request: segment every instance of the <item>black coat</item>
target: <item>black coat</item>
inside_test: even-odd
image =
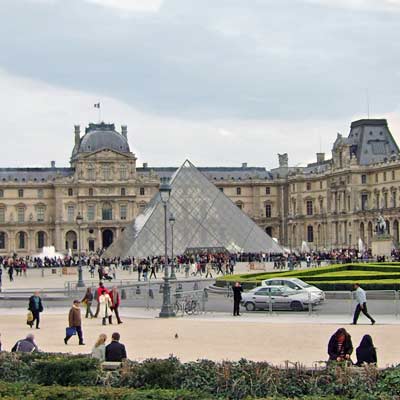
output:
[[[112,341],[109,345],[106,346],[105,355],[105,360],[108,361],[117,362],[121,362],[122,360],[127,358],[127,355],[126,350],[124,345],[116,341]]]
[[[328,348],[329,360],[331,360],[336,361],[339,356],[338,351],[338,343],[335,333],[330,339],[328,344]],[[353,351],[353,347],[351,337],[350,335],[346,335],[345,340],[343,345],[344,347],[344,354],[349,355],[351,355]]]
[[[241,301],[242,297],[241,293],[243,292],[243,288],[240,286],[236,287],[235,285],[232,290],[233,290],[233,293],[234,301],[239,302]]]
[[[357,365],[361,367],[363,363],[371,364],[369,363],[377,363],[377,359],[376,350],[374,347],[358,347],[356,350],[357,361]]]
[[[43,311],[43,307],[42,302],[40,297],[39,296],[39,301],[38,305],[39,307],[40,308],[36,309],[36,305],[34,300],[34,296],[31,296],[29,300],[29,304],[28,309],[29,310],[33,312],[37,311],[41,312]]]

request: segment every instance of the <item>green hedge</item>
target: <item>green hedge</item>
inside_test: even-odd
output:
[[[174,357],[163,360],[150,359],[141,363],[128,361],[118,371],[103,371],[90,357],[53,354],[30,354],[0,353],[0,381],[7,382],[0,385],[0,398],[9,400],[16,398],[31,400],[42,399],[78,400],[83,399],[120,399],[127,400],[156,399],[167,400],[178,399],[182,400],[268,398],[302,398],[309,395],[319,399],[325,396],[340,396],[344,399],[358,399],[369,400],[382,398],[393,398],[400,395],[400,368],[389,368],[383,371],[379,371],[372,367],[363,369],[351,368],[335,363],[328,368],[320,370],[306,369],[296,364],[286,368],[277,368],[265,362],[254,362],[243,360],[236,362],[217,362],[202,360],[196,362],[182,363]],[[64,370],[68,379],[57,372]],[[50,366],[54,367],[55,374],[52,375]],[[92,368],[96,374],[87,374]],[[80,367],[76,371],[72,372],[73,367]]]

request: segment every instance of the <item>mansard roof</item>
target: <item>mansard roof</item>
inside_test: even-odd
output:
[[[60,176],[65,177],[72,176],[74,173],[74,169],[66,167],[66,168],[60,167],[62,168],[57,167],[49,168],[31,167],[33,168],[0,168],[0,182],[28,182],[26,181],[40,182],[51,181]]]

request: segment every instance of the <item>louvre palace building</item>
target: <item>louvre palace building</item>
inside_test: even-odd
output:
[[[382,213],[396,244],[399,240],[400,172],[400,151],[384,119],[363,119],[351,123],[349,135],[345,137],[338,135],[332,146],[332,158],[326,158],[324,153],[316,153],[316,161],[304,167],[290,167],[287,154],[279,155],[279,166],[271,170],[249,166],[245,163],[237,167],[203,167],[198,169],[224,194],[271,236],[278,239],[279,243],[291,249],[299,249],[304,241],[312,249],[321,250],[342,247],[356,247],[360,238],[369,247],[377,217]],[[69,167],[58,167],[53,160],[47,168],[0,168],[0,254],[30,255],[40,252],[42,247],[54,245],[58,252],[78,249],[78,235],[80,229],[82,251],[89,252],[106,248],[119,237],[124,229],[145,207],[158,190],[161,177],[172,176],[177,167],[137,166],[135,154],[129,149],[127,126],[121,126],[119,133],[114,124],[90,123],[83,133],[78,125],[71,136],[74,143]],[[77,215],[83,216],[83,221],[78,229]]]

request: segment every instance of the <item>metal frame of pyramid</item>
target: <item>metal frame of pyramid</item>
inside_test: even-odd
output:
[[[232,253],[241,252],[283,252],[282,248],[199,171],[190,161],[186,160],[180,168],[176,171],[171,180],[171,192],[168,204],[168,212],[173,214],[176,220],[174,227],[174,254],[182,254],[188,249],[198,249],[223,248]],[[109,247],[104,256],[109,257],[130,257],[143,258],[149,256],[164,255],[164,211],[159,192],[152,199],[144,210],[124,231],[120,237]],[[168,229],[168,250],[171,255],[171,229]]]

